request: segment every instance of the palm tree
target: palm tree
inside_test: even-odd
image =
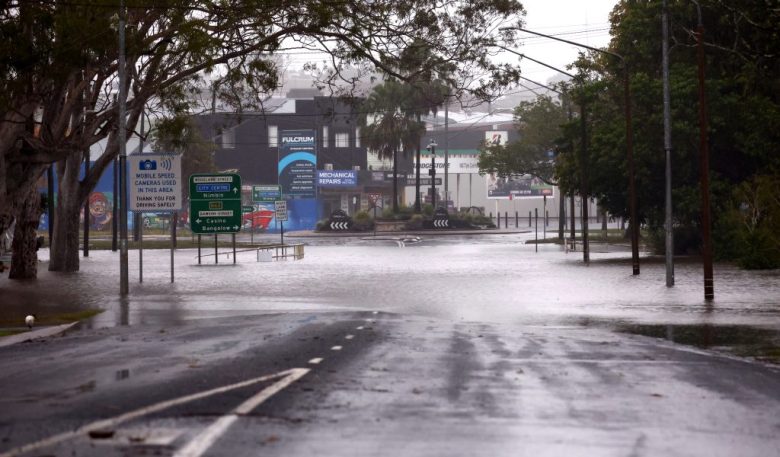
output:
[[[415,119],[414,111],[409,107],[412,100],[409,87],[394,80],[389,80],[375,87],[365,102],[361,122],[363,126],[361,130],[367,148],[376,152],[381,159],[393,159],[393,212],[398,213],[398,153],[400,149],[406,153],[418,142],[425,130],[424,124]]]
[[[408,112],[416,117],[417,122],[421,122],[421,118],[429,114],[436,114],[439,108],[449,101],[449,97],[455,84],[453,77],[455,70],[454,64],[443,60],[432,51],[430,44],[423,40],[417,39],[408,45],[401,54],[399,70],[408,78],[408,89],[410,94],[408,106]],[[415,141],[416,158],[415,175],[415,212],[421,213],[420,188],[420,148],[421,134]]]

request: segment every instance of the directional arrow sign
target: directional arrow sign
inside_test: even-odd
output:
[[[190,176],[190,212],[192,219],[191,228],[193,233],[202,234],[234,233],[240,231],[242,209],[240,192],[241,184],[241,177],[236,174],[197,174]]]
[[[256,185],[252,187],[252,198],[253,202],[263,202],[267,203],[274,202],[281,199],[281,190],[279,185]]]

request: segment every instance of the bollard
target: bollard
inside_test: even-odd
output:
[[[548,227],[549,225],[549,211],[546,211],[545,214],[545,227]]]
[[[532,223],[532,213],[533,212],[529,211],[528,220],[528,227],[531,227]]]
[[[505,228],[509,229],[508,228],[508,212],[505,211]]]
[[[534,209],[535,229],[535,252],[538,252],[538,209]]]
[[[517,210],[515,213],[515,224],[516,228],[519,228],[519,216]]]

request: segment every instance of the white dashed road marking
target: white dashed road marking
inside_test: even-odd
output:
[[[354,338],[354,335],[349,334],[345,336],[345,339],[350,340]]]
[[[316,364],[314,365],[321,363],[323,360],[323,358],[313,358],[307,362],[310,364]]]
[[[331,347],[331,350],[336,351],[340,351],[342,348],[342,346],[338,345]]]
[[[273,384],[265,388],[241,404],[230,413],[221,417],[197,436],[197,437],[175,453],[173,457],[200,457],[214,444],[241,415],[245,415],[249,413],[269,398],[297,380],[311,370],[304,368],[296,368],[288,370],[289,374]]]
[[[360,326],[356,327],[356,330],[363,330],[364,328],[363,326]]]
[[[96,421],[81,427],[73,431],[61,433],[2,453],[0,457],[14,457],[38,449],[50,446],[75,438],[88,435],[90,431],[104,429],[113,429],[120,424],[173,407],[219,394],[279,378],[283,378],[280,382],[276,383],[260,392],[258,396],[284,381],[289,380],[280,388],[273,391],[271,395],[302,376],[311,370],[304,368],[293,368],[284,371],[251,379],[237,383],[192,394],[157,403],[141,408],[107,419]],[[266,396],[261,402],[265,400]]]

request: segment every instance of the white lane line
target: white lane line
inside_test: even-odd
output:
[[[336,351],[338,351],[342,349],[342,346],[338,345],[331,347],[331,350]]]
[[[356,330],[363,330],[364,328],[364,326],[360,326],[356,327]]]
[[[288,375],[271,385],[263,389],[252,397],[243,402],[230,413],[221,417],[202,432],[197,437],[175,453],[172,457],[200,457],[216,442],[241,415],[245,415],[249,413],[269,398],[299,379],[311,370],[305,368],[293,368]]]
[[[345,339],[350,340],[354,338],[354,336],[355,335],[349,334],[345,336]]]
[[[1,454],[0,457],[15,457],[33,450],[53,445],[79,436],[88,434],[90,430],[111,429],[122,423],[153,413],[161,411],[172,407],[244,387],[270,380],[288,376],[297,371],[294,370],[309,370],[300,368],[296,368],[251,379],[237,383],[157,403],[107,419],[96,421],[80,427],[73,431],[62,433],[12,449]]]
[[[310,364],[314,364],[315,365],[320,363],[325,359],[321,358],[313,358],[307,362]]]

